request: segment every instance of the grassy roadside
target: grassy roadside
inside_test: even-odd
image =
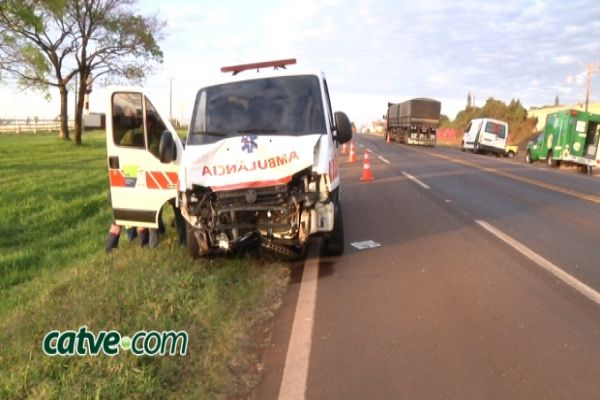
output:
[[[143,249],[122,239],[120,249],[109,255],[103,252],[103,243],[110,220],[107,198],[106,158],[103,133],[84,133],[84,145],[80,148],[51,136],[17,135],[0,135],[0,221],[0,326],[0,398],[212,398],[247,392],[257,378],[256,363],[257,343],[253,340],[252,331],[269,319],[276,307],[287,282],[287,270],[281,264],[267,264],[252,259],[234,260],[222,259],[194,262],[177,246],[174,232],[171,228],[156,250]],[[42,353],[42,339],[49,330],[76,330],[85,324],[89,331],[116,330],[128,336],[140,330],[185,330],[189,335],[189,348],[186,356],[136,357],[127,351],[117,356],[49,357]]]

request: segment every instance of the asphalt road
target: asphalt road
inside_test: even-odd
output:
[[[304,321],[310,322],[306,378],[295,381],[301,392],[307,399],[600,399],[600,303],[592,297],[600,291],[600,177],[578,174],[572,170],[551,170],[544,165],[471,154],[452,149],[411,147],[395,143],[387,144],[380,138],[356,135],[358,161],[352,164],[342,155],[343,207],[346,242],[345,255],[335,258],[309,257],[306,264],[293,267],[293,281],[273,325],[272,344],[264,353],[263,376],[252,397],[259,399],[286,398],[281,383],[286,372],[302,369],[288,360],[294,352],[296,327]],[[314,315],[296,318],[306,282],[307,271],[315,273]],[[363,148],[370,149],[374,181],[361,182]],[[350,243],[372,239],[382,246],[358,251]],[[544,268],[548,264],[573,280],[573,285]],[[513,247],[525,248],[529,257]]]

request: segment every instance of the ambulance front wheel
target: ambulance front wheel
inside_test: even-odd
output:
[[[191,224],[186,220],[186,243],[189,255],[194,259],[196,259],[207,254],[208,254],[208,244],[206,240],[202,234],[193,228]]]
[[[339,256],[343,254],[344,248],[344,239],[343,216],[341,206],[337,192],[335,192],[334,197],[335,208],[334,219],[334,226],[333,230],[328,236],[323,238],[321,252],[327,256]]]

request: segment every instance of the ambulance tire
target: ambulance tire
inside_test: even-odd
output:
[[[334,226],[333,230],[329,236],[323,238],[321,251],[323,255],[330,256],[339,256],[343,254],[344,248],[344,240],[343,217],[341,206],[339,200],[336,195],[335,205]]]
[[[514,158],[515,155],[513,151],[509,151],[507,154],[507,158],[511,159]]]
[[[200,258],[208,253],[208,247],[207,243],[200,243],[201,241],[197,236],[195,231],[191,225],[186,220],[186,244],[188,251],[189,255],[194,259]]]

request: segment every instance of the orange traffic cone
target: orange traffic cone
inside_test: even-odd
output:
[[[368,153],[365,149],[364,157],[363,170],[363,171],[362,175],[360,179],[362,181],[369,181],[374,180],[374,178],[371,171],[369,158]]]
[[[351,142],[350,147],[349,153],[349,157],[348,162],[353,163],[356,161],[356,156],[354,146],[354,142]]]
[[[391,143],[390,136],[390,134],[388,133],[385,135],[387,136],[386,139],[386,143],[389,143],[387,144]]]
[[[347,146],[345,142],[342,147],[342,154],[345,155],[347,154]]]

